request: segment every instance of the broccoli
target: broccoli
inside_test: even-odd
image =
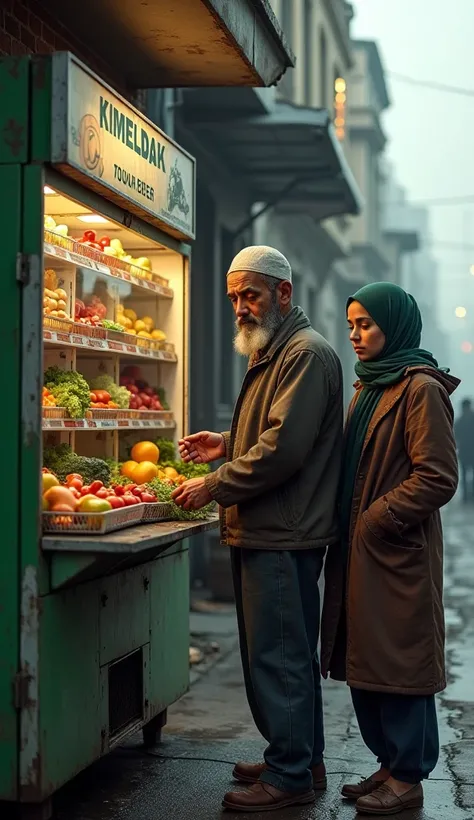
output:
[[[156,440],[156,445],[158,446],[160,453],[160,457],[159,461],[161,466],[174,466],[174,462],[176,461],[176,451],[174,441],[169,439],[164,438],[160,438]]]
[[[88,384],[82,375],[75,371],[66,371],[56,366],[52,366],[47,369],[44,375],[44,383],[56,400],[58,406],[63,407],[67,410],[71,418],[83,418],[90,405],[90,392]]]
[[[43,456],[43,462],[46,467],[56,474],[60,481],[64,482],[68,474],[73,473],[77,473],[83,477],[85,484],[89,484],[95,480],[100,480],[107,486],[110,481],[110,469],[106,462],[98,458],[91,458],[75,454],[67,444],[61,444],[57,446],[45,449]]]
[[[180,461],[173,464],[179,473],[189,479],[196,477],[200,477],[209,474],[210,468],[209,464],[195,464],[191,462],[187,463]]]
[[[176,505],[174,506],[173,517],[174,520],[193,521],[205,520],[215,513],[216,509],[215,502],[212,502],[200,510],[194,511],[186,511]],[[156,495],[159,502],[170,502],[174,503],[172,498],[172,494],[176,487],[157,478],[145,485],[150,488]]]

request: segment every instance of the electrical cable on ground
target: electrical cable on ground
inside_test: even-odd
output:
[[[178,761],[208,762],[213,763],[223,764],[231,766],[235,766],[238,761],[231,761],[222,759],[214,758],[191,756],[173,756],[156,753],[152,751],[148,751],[147,754],[154,757],[165,760]],[[331,772],[327,771],[327,776],[337,776],[344,775],[354,777],[364,777],[359,773],[347,771],[339,771]],[[453,783],[452,779],[448,778],[430,778],[430,782],[438,782]],[[462,781],[462,786],[474,786],[474,783],[466,782]]]

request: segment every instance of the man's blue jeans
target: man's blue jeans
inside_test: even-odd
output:
[[[320,620],[320,600],[318,584],[324,561],[325,549],[283,551],[231,548],[231,554],[242,660],[247,696],[256,726],[268,743],[264,758],[268,768],[260,779],[286,792],[309,790],[312,786],[311,767],[323,760],[324,738],[320,668],[317,654]]]

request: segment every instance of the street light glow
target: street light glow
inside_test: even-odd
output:
[[[473,349],[473,344],[468,341],[463,341],[461,345],[461,348],[462,352],[467,354],[471,353]]]
[[[462,306],[458,306],[455,310],[455,314],[457,318],[465,318],[467,314],[467,312],[466,308]]]
[[[472,266],[471,264],[470,271],[471,275],[473,275],[474,277],[474,263]]]

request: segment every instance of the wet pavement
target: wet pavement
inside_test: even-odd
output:
[[[332,683],[325,685],[325,705],[327,744],[328,791],[317,797],[315,805],[262,814],[220,814],[223,793],[233,786],[231,771],[237,759],[260,760],[264,744],[253,726],[244,695],[233,611],[225,610],[193,616],[192,629],[201,639],[218,641],[221,650],[216,657],[193,669],[191,692],[171,709],[162,743],[150,752],[144,752],[137,737],[85,772],[59,794],[56,800],[57,820],[208,820],[239,816],[244,820],[272,817],[278,820],[344,820],[355,817],[354,806],[341,801],[339,794],[343,782],[366,776],[374,769],[373,760],[360,739],[345,686]],[[425,787],[425,809],[398,814],[402,820],[474,820],[474,510],[464,510],[456,501],[445,513],[446,555],[446,607],[448,634],[449,686],[438,700],[442,746],[441,762]]]

